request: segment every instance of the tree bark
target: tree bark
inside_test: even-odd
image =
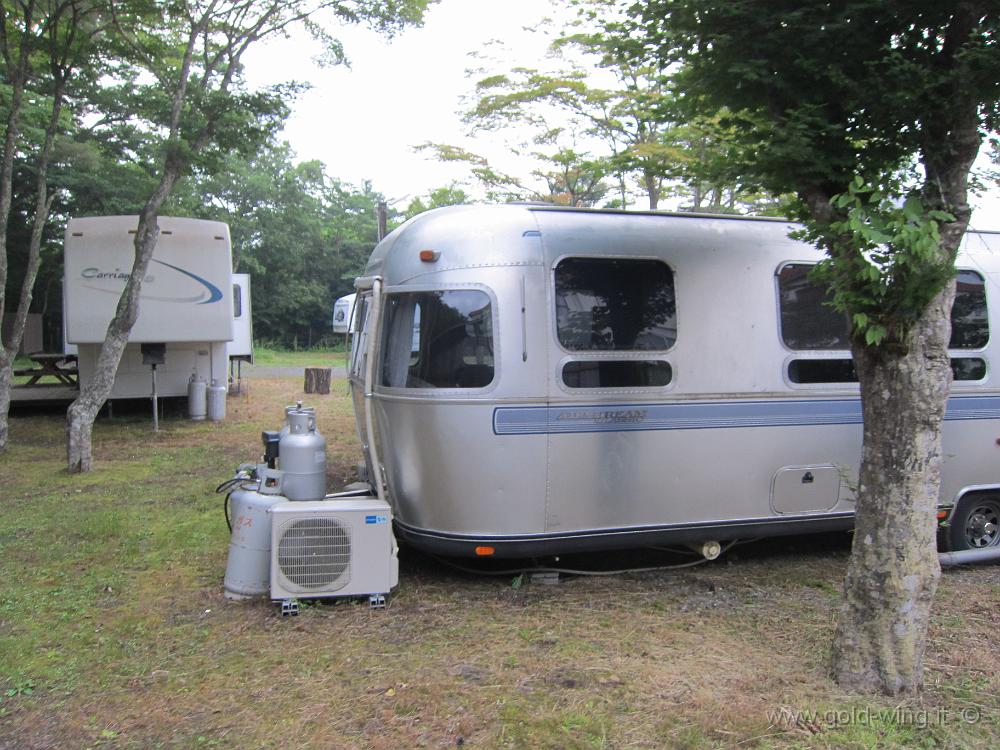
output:
[[[31,29],[34,23],[34,2],[28,2],[22,7],[24,14],[23,36],[15,53],[11,36],[13,21],[8,27],[8,17],[13,18],[13,14],[8,15],[6,9],[0,17],[0,40],[5,68],[5,79],[11,89],[2,156],[0,160],[0,324],[5,314],[8,267],[7,252],[8,226],[12,202],[13,165],[17,141],[20,135],[24,92],[29,69],[29,58],[33,49]],[[13,362],[19,342],[11,342],[12,348],[0,338],[0,406],[3,416],[0,422],[0,451],[6,449],[8,437],[7,415],[9,410]]]
[[[332,369],[328,367],[324,368],[318,367],[309,367],[305,369],[304,389],[305,393],[329,394],[331,391],[331,383]]]
[[[55,83],[52,107],[43,145],[38,158],[36,181],[36,200],[32,230],[29,242],[28,260],[22,281],[18,305],[9,341],[0,343],[0,379],[0,451],[6,450],[8,438],[13,362],[22,340],[33,296],[33,291],[40,264],[40,250],[45,225],[55,196],[48,194],[47,172],[59,126],[66,82],[70,71],[65,69],[53,70]]]
[[[648,171],[643,174],[644,180],[644,184],[647,194],[649,206],[649,210],[653,211],[658,209],[660,193],[660,182],[656,175]]]
[[[934,299],[920,323],[911,332],[902,351],[894,347],[853,347],[860,382],[864,425],[864,445],[857,497],[856,524],[853,547],[845,582],[845,594],[833,645],[834,679],[845,688],[898,695],[915,693],[922,686],[925,648],[931,608],[940,573],[936,550],[935,512],[940,489],[941,429],[952,377],[947,349],[950,332],[950,312],[955,286],[953,282]]]

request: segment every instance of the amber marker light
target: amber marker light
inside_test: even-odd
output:
[[[424,262],[434,262],[438,260],[440,256],[440,252],[432,250],[425,249],[420,251],[419,256],[420,260]]]
[[[937,512],[937,520],[943,520],[947,517],[948,513],[948,511],[942,510]]]
[[[475,554],[478,556],[492,556],[495,552],[495,548],[490,546],[479,546],[475,548]]]

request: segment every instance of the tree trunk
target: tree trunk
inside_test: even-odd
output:
[[[660,183],[655,174],[648,171],[644,173],[644,183],[647,194],[649,205],[649,210],[657,210],[660,194]]]
[[[0,325],[5,315],[8,268],[7,251],[8,230],[12,201],[12,183],[14,159],[17,141],[20,135],[25,82],[29,67],[29,57],[32,50],[30,29],[32,24],[32,6],[26,6],[25,32],[15,58],[6,29],[2,37],[2,49],[5,68],[5,80],[10,89],[10,100],[7,115],[2,156],[0,160]],[[0,339],[0,375],[0,407],[2,414],[0,425],[0,451],[6,450],[8,435],[8,419],[13,362],[19,342],[13,344],[13,350],[6,350],[7,343]],[[7,24],[6,15],[0,22]]]
[[[28,260],[22,280],[18,306],[8,342],[0,342],[0,346],[6,346],[7,350],[0,357],[0,370],[7,370],[6,376],[0,374],[0,451],[7,449],[9,409],[11,399],[12,373],[13,360],[21,345],[32,300],[34,287],[40,265],[40,251],[45,227],[55,196],[48,195],[47,172],[61,115],[66,74],[57,79],[53,97],[53,103],[44,141],[38,160],[36,183],[36,202],[32,230],[29,242]]]
[[[8,355],[2,343],[0,343],[0,451],[5,450],[9,437],[9,424],[8,417],[11,398],[11,389],[13,377],[13,357]]]
[[[940,488],[941,428],[952,378],[947,348],[950,335],[950,313],[955,287],[953,282],[935,298],[902,347],[886,345],[875,348],[856,345],[853,352],[860,382],[864,425],[864,445],[857,497],[856,529],[845,584],[845,595],[836,632],[833,654],[835,680],[845,688],[898,695],[915,693],[922,686],[925,648],[931,608],[940,572],[936,551],[935,512]]]
[[[135,240],[135,259],[129,277],[118,303],[115,316],[110,323],[105,339],[101,346],[92,380],[85,386],[81,385],[80,394],[67,410],[67,466],[70,473],[88,472],[93,468],[92,441],[93,424],[101,408],[111,393],[119,364],[131,330],[138,316],[140,291],[158,238],[157,214],[179,177],[183,166],[180,162],[168,162],[163,177],[140,215]]]
[[[331,385],[332,369],[328,367],[306,367],[304,374],[304,389],[305,393],[329,394],[331,391]]]

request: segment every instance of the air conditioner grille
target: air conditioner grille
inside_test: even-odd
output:
[[[333,590],[341,588],[350,581],[351,542],[349,528],[336,519],[327,517],[295,519],[287,524],[280,538],[277,557],[279,568],[283,576],[291,583],[305,589],[323,588]]]

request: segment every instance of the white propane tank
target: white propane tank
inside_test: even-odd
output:
[[[273,494],[267,495],[257,492],[255,483],[247,483],[231,493],[229,500],[232,531],[224,584],[224,594],[226,598],[236,600],[268,595],[270,585],[270,561],[271,521],[269,509],[274,504],[287,501],[285,497]]]
[[[288,431],[282,430],[279,445],[279,458],[280,468],[283,474],[282,491],[289,500],[300,501],[322,500],[326,494],[326,440],[317,430],[314,410],[297,408],[286,412],[288,423]]]
[[[207,409],[208,419],[215,422],[219,422],[224,420],[226,415],[226,387],[220,384],[217,380],[213,379],[207,389]]]
[[[188,384],[188,414],[190,419],[194,421],[201,421],[205,419],[207,408],[207,385],[205,380],[200,377],[196,372],[191,377]]]

